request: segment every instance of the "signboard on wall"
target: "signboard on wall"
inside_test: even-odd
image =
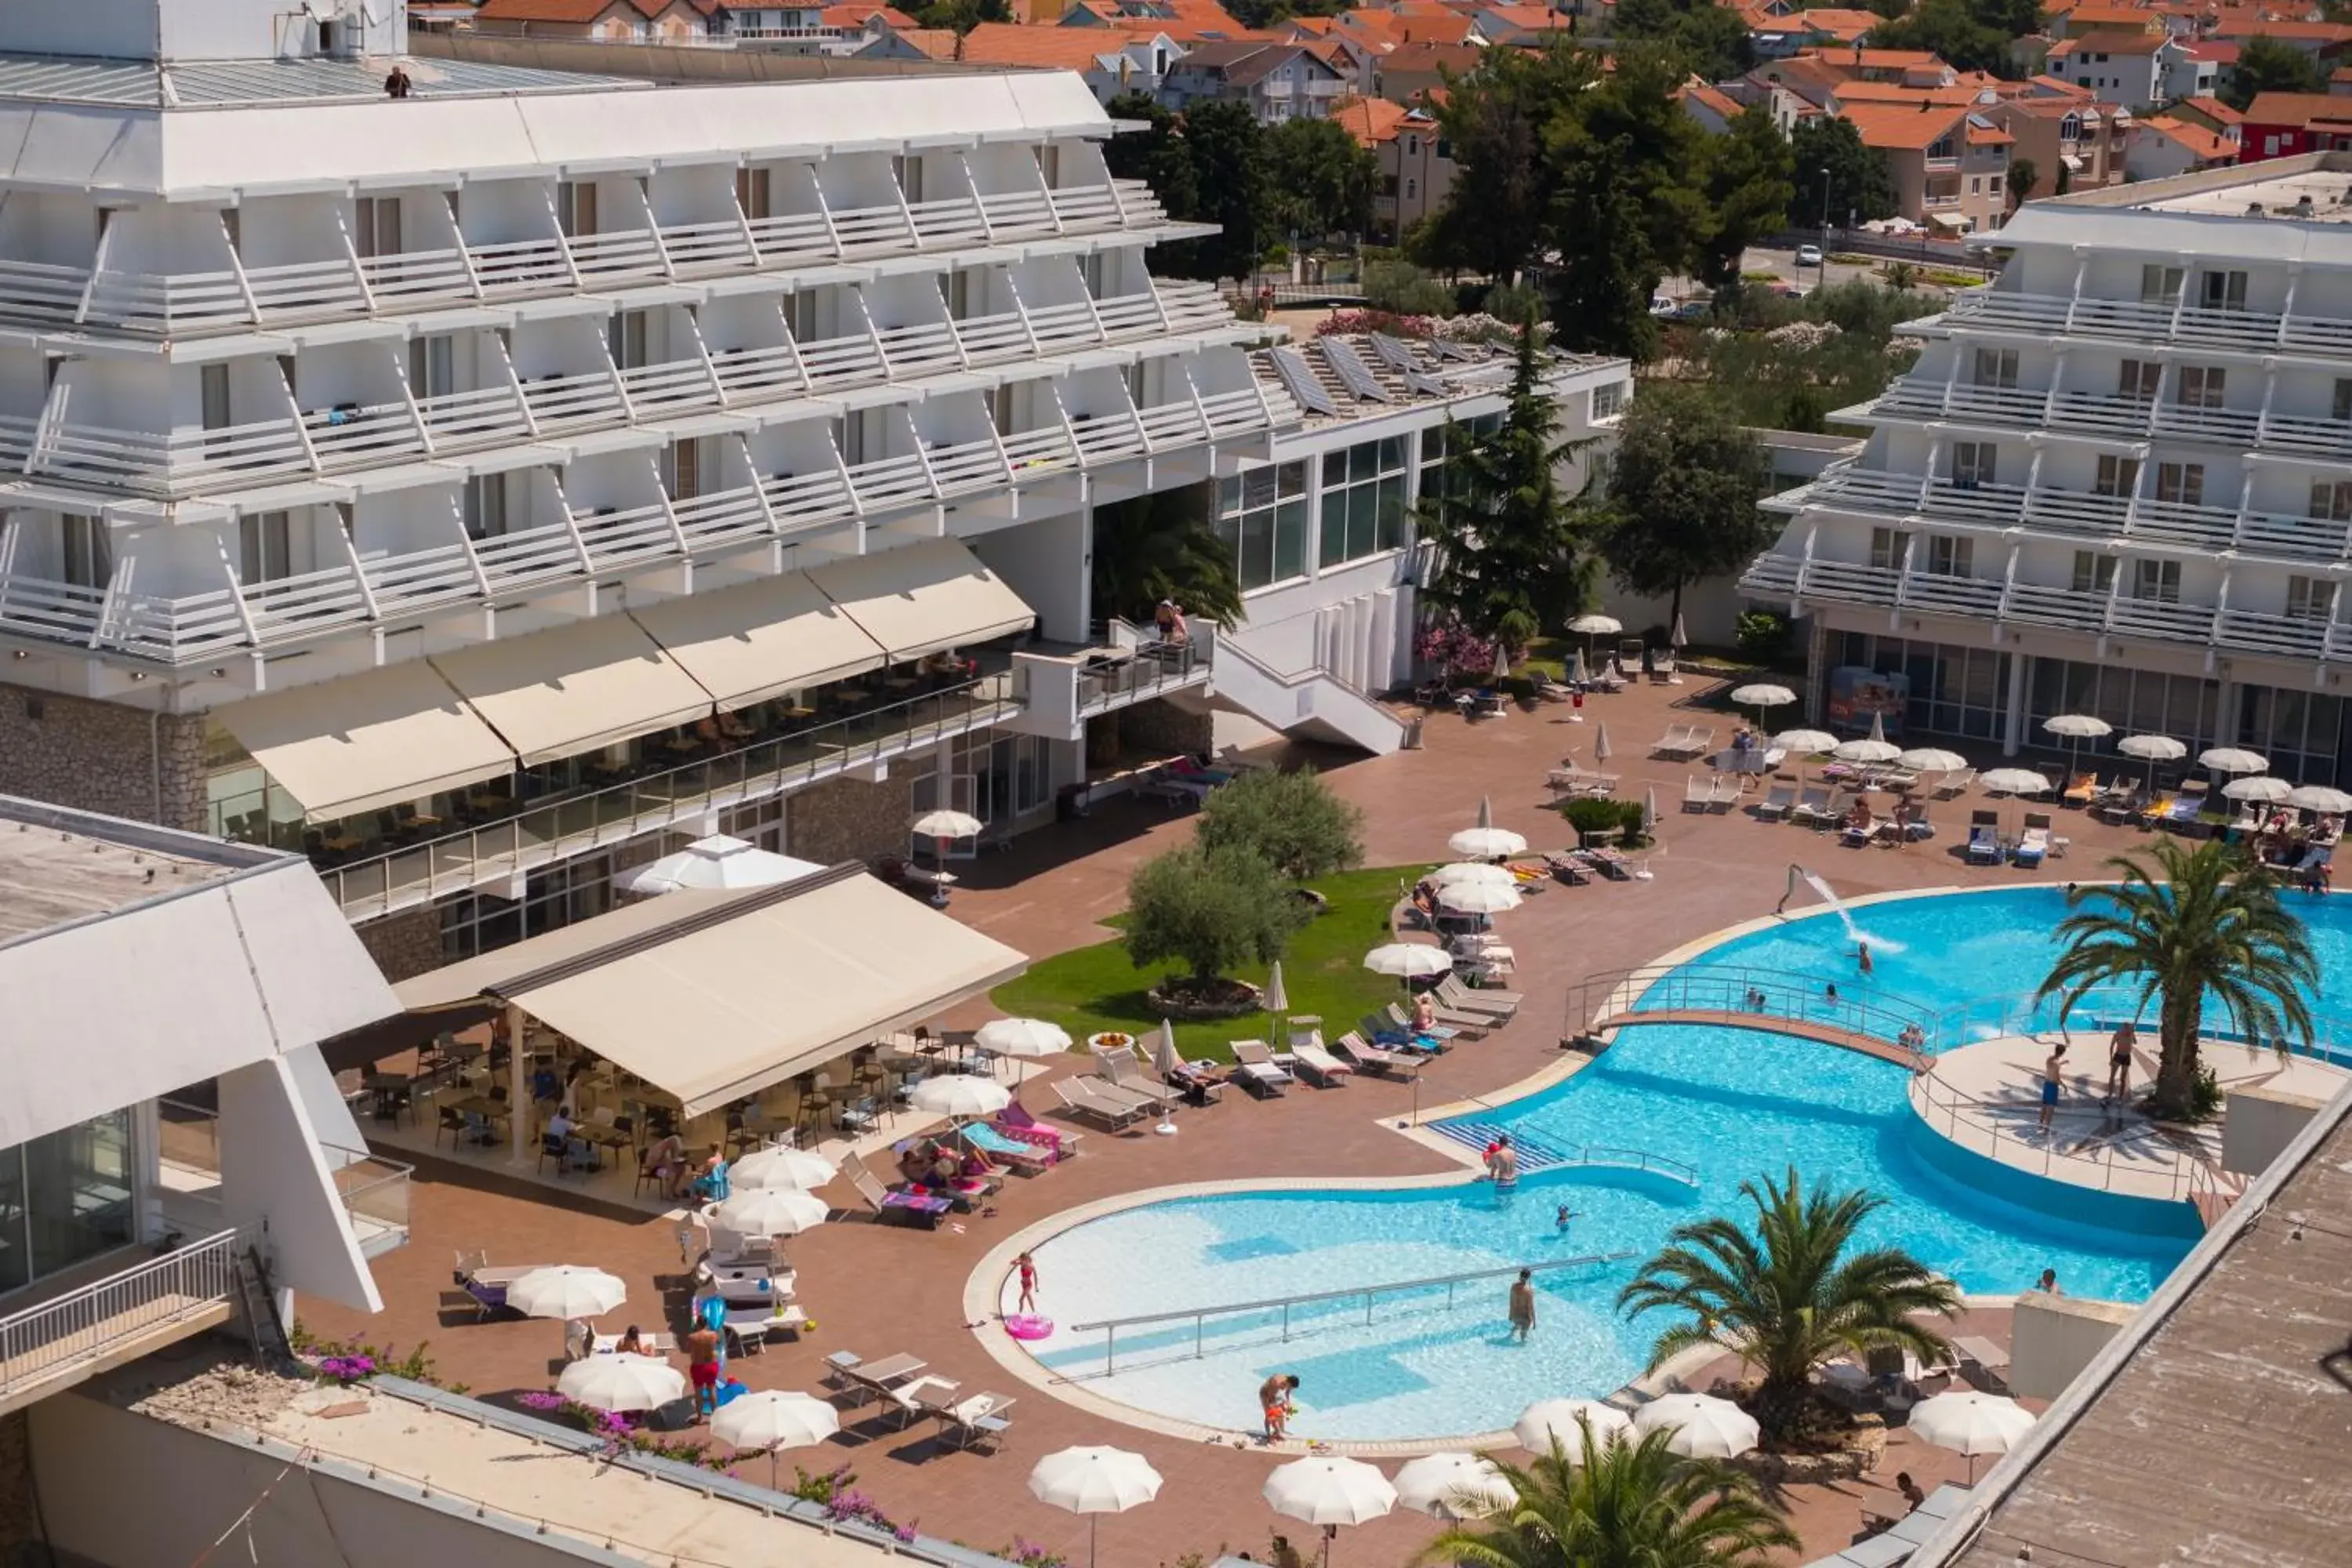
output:
[[[1868,733],[1876,717],[1888,739],[1899,737],[1909,696],[1907,675],[1850,666],[1832,668],[1828,676],[1827,723],[1833,731],[1856,734]]]

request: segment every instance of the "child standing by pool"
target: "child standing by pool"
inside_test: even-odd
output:
[[[1037,1272],[1032,1255],[1025,1251],[1016,1258],[1019,1285],[1017,1310],[1023,1313],[1034,1313],[1035,1310],[1034,1294],[1037,1283]]]

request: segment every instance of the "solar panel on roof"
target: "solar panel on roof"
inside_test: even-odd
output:
[[[1382,384],[1349,342],[1339,338],[1318,339],[1316,346],[1337,373],[1351,395],[1365,401],[1389,403],[1394,400],[1387,387]]]
[[[1287,346],[1276,346],[1268,351],[1267,356],[1288,394],[1301,406],[1311,413],[1336,416],[1341,412],[1315,376],[1297,349]]]

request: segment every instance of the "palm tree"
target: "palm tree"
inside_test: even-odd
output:
[[[2063,994],[2062,1020],[2088,993],[2105,983],[2136,986],[2141,1009],[2160,993],[2160,1064],[2149,1111],[2161,1119],[2188,1120],[2195,1114],[2199,1079],[2199,1043],[2208,995],[2220,1002],[2246,1037],[2284,1040],[2313,1029],[2305,997],[2319,986],[2318,964],[2302,921],[2280,903],[2278,879],[2267,869],[2211,839],[2193,848],[2166,838],[2147,856],[2126,854],[2108,860],[2119,881],[2069,890],[2069,915],[2056,930],[2065,947],[2035,997]]]
[[[1472,1568],[1753,1568],[1776,1551],[1795,1549],[1801,1542],[1749,1476],[1716,1462],[1685,1459],[1670,1451],[1667,1432],[1597,1442],[1585,1427],[1579,1461],[1571,1461],[1555,1432],[1549,1452],[1524,1468],[1492,1461],[1517,1495],[1517,1505],[1486,1519],[1456,1524],[1428,1543],[1415,1561],[1465,1564]]]
[[[1241,590],[1232,552],[1217,531],[1213,485],[1203,484],[1140,496],[1097,508],[1094,515],[1092,587],[1095,614],[1148,624],[1161,599],[1174,600],[1189,615],[1202,616],[1227,628],[1242,620]]]
[[[1665,1248],[1621,1293],[1618,1305],[1631,1316],[1672,1308],[1691,1315],[1661,1334],[1651,1352],[1650,1371],[1687,1349],[1710,1345],[1735,1352],[1763,1373],[1751,1410],[1768,1439],[1792,1436],[1801,1418],[1814,1366],[1837,1355],[1898,1347],[1927,1361],[1949,1350],[1942,1336],[1914,1320],[1919,1314],[1954,1315],[1961,1300],[1956,1287],[1897,1247],[1847,1253],[1861,1225],[1886,1200],[1862,1190],[1833,1194],[1824,1182],[1805,1194],[1792,1166],[1783,1183],[1744,1181],[1739,1190],[1758,1212],[1754,1237],[1733,1218],[1718,1216],[1677,1227]]]

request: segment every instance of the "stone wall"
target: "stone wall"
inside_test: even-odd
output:
[[[184,829],[204,830],[206,814],[203,715],[155,715],[136,708],[0,684],[0,793]],[[161,809],[157,806],[159,752]]]
[[[357,935],[389,983],[396,983],[441,967],[445,962],[440,915],[435,907],[409,910],[355,927]]]
[[[872,863],[887,856],[905,856],[908,846],[909,793],[905,780],[887,778],[877,784],[843,774],[790,796],[786,813],[787,854],[824,866],[853,859]]]
[[[37,1557],[28,1416],[23,1409],[0,1416],[0,1565],[31,1564]]]
[[[1214,750],[1213,711],[1204,707],[1194,712],[1166,698],[1157,698],[1116,712],[1122,759],[1132,762],[1180,753],[1209,754]]]

